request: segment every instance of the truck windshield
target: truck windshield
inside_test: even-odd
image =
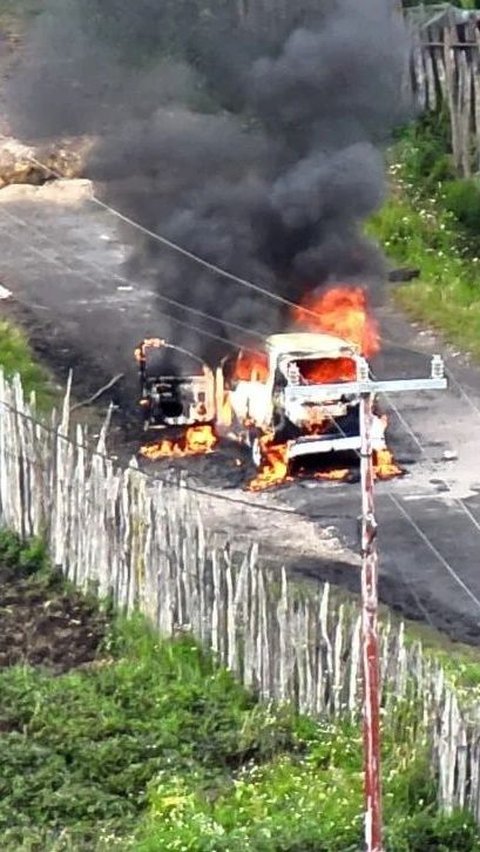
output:
[[[303,381],[309,384],[317,384],[354,381],[357,374],[357,369],[355,361],[351,358],[341,357],[339,358],[318,358],[297,360],[295,363],[299,370]]]

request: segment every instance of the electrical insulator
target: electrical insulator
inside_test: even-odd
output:
[[[431,377],[434,379],[443,379],[445,375],[445,370],[443,358],[439,355],[433,355],[431,362]]]

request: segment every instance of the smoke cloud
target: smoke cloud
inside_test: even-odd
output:
[[[51,0],[31,33],[23,63],[10,83],[9,99],[16,132],[33,139],[70,134],[92,134],[96,140],[88,164],[88,176],[97,181],[105,197],[135,219],[205,259],[294,302],[307,293],[337,282],[367,285],[378,300],[385,271],[382,253],[362,234],[363,221],[381,204],[385,191],[381,146],[407,113],[400,94],[408,40],[392,3],[381,0],[326,0],[318,14],[305,2],[305,15],[286,17],[278,27],[258,26],[253,32],[240,25],[235,4],[212,0]],[[155,331],[213,361],[226,347],[175,323],[164,312],[239,344],[250,341],[223,323],[233,322],[263,334],[289,327],[290,318],[283,306],[216,275],[129,229],[126,235],[133,246],[128,273],[154,281],[159,293],[219,318],[215,324],[159,301],[159,318],[146,318],[149,332]]]

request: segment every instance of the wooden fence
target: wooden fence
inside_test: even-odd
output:
[[[264,569],[254,544],[244,552],[218,545],[202,515],[202,505],[186,487],[156,481],[134,468],[118,469],[105,454],[105,427],[94,452],[87,450],[81,425],[69,438],[69,393],[65,398],[62,414],[48,427],[36,422],[32,399],[27,406],[18,377],[9,384],[0,371],[0,522],[24,536],[45,535],[54,563],[78,586],[95,588],[101,596],[112,595],[116,604],[130,612],[138,606],[166,636],[189,630],[246,684],[264,698],[291,702],[303,712],[319,716],[359,718],[361,703],[360,623],[356,606],[334,602],[328,585],[294,583],[284,572]],[[480,822],[480,707],[462,708],[440,667],[423,655],[420,647],[407,646],[403,628],[382,625],[382,700],[387,725],[402,724],[402,736],[409,735],[413,744],[425,738],[431,747],[442,809],[467,806]],[[405,717],[415,720],[406,731]]]
[[[468,16],[445,4],[445,10],[433,14],[432,7],[423,10],[423,18],[418,18],[423,9],[409,10],[407,19],[411,33],[412,45],[410,68],[410,78],[417,107],[421,112],[438,110],[444,107],[448,110],[451,122],[451,139],[454,164],[460,176],[468,176],[480,170],[480,12],[473,12]]]

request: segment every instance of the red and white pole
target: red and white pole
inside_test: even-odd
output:
[[[377,528],[374,513],[374,472],[372,442],[373,410],[373,393],[362,393],[360,405],[362,518],[362,641],[364,700],[364,777],[365,799],[365,839],[367,852],[382,852],[382,824],[380,730],[380,663],[378,629],[378,559],[376,541]],[[365,361],[360,368],[359,380],[368,378],[368,367]]]

